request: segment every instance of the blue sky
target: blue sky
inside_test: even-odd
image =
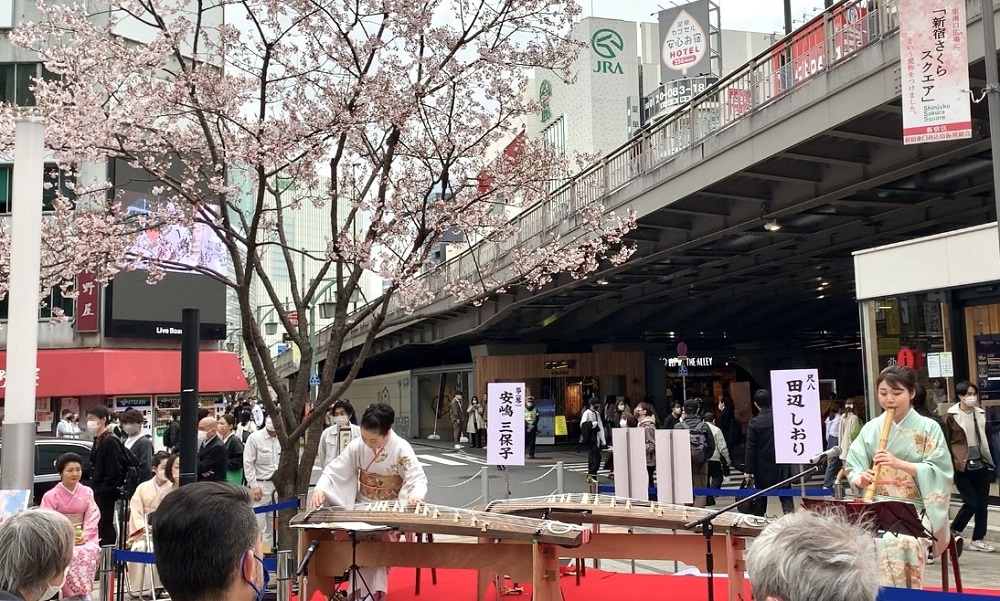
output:
[[[720,7],[720,14],[723,28],[769,33],[783,30],[783,0],[714,0]],[[650,14],[660,11],[660,7],[670,7],[673,3],[668,0],[578,0],[583,10],[583,16],[594,16],[635,21],[656,21],[656,17]],[[823,0],[791,0],[793,20],[802,21],[804,13],[810,17],[822,10]],[[683,4],[683,0],[676,0],[677,5]]]

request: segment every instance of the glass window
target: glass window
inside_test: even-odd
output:
[[[43,202],[43,211],[54,211],[54,202],[60,193],[65,198],[71,201],[71,205],[75,199],[75,192],[71,187],[75,182],[75,176],[71,173],[67,173],[53,164],[45,165],[44,186],[42,194]]]
[[[85,472],[89,471],[90,465],[89,450],[84,446],[64,443],[52,442],[46,442],[36,445],[36,452],[37,456],[35,469],[36,475],[57,474],[55,463],[60,456],[66,453],[74,453],[80,456],[83,462],[82,466]]]
[[[34,106],[35,98],[32,89],[32,79],[39,75],[40,63],[7,63],[0,66],[0,102],[11,103],[20,106]]]
[[[11,209],[12,185],[12,165],[0,165],[0,213],[9,213]]]
[[[71,317],[74,313],[74,299],[64,297],[59,287],[55,287],[50,290],[48,297],[40,308],[39,319],[48,319],[53,317],[53,308],[61,308],[65,317]]]

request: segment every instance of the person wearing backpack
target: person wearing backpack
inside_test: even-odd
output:
[[[124,443],[126,449],[130,450],[137,460],[138,466],[138,483],[145,482],[153,477],[153,443],[150,435],[142,433],[142,424],[145,417],[138,411],[129,407],[123,414],[121,418],[122,427],[127,437]]]
[[[86,410],[87,431],[94,438],[91,453],[92,476],[89,487],[94,491],[95,500],[101,513],[98,528],[101,546],[116,544],[116,531],[114,522],[115,504],[120,495],[127,469],[126,450],[122,441],[107,428],[112,416],[108,408],[100,404]]]
[[[692,484],[695,489],[708,487],[708,463],[715,450],[714,438],[711,431],[700,415],[702,403],[700,399],[690,399],[684,402],[682,418],[674,429],[689,429],[691,452]],[[695,496],[694,507],[705,508],[707,501],[707,496]]]

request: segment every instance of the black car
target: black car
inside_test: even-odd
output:
[[[91,441],[44,437],[38,437],[35,442],[35,456],[33,501],[35,505],[39,504],[43,495],[57,484],[60,479],[55,467],[55,460],[64,453],[72,452],[80,455],[83,461],[83,476],[85,481],[91,474],[90,454],[92,445]],[[2,440],[0,440],[0,457],[2,457]]]

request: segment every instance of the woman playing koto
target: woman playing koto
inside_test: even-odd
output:
[[[357,503],[361,504],[382,501],[399,502],[410,505],[423,501],[427,492],[427,478],[410,444],[393,433],[394,410],[386,403],[378,403],[368,407],[360,420],[361,436],[351,441],[343,452],[327,464],[317,484],[311,500],[312,508],[327,506],[351,508]],[[388,577],[387,568],[360,568],[360,580],[351,584],[348,601],[384,601],[387,593]],[[390,534],[380,534],[386,540],[392,540]]]
[[[60,476],[60,482],[43,496],[40,506],[60,513],[67,517],[74,526],[75,534],[73,555],[62,590],[62,600],[89,600],[98,564],[100,552],[98,526],[100,519],[100,511],[95,501],[93,491],[87,486],[80,484],[83,468],[82,458],[73,452],[61,455],[54,464]]]
[[[863,490],[875,480],[875,500],[895,500],[914,504],[927,529],[935,537],[934,541],[887,533],[877,540],[879,574],[882,586],[922,588],[928,545],[932,545],[932,556],[938,556],[948,544],[951,536],[948,519],[953,473],[949,449],[939,424],[918,414],[912,406],[917,386],[916,373],[908,367],[896,365],[883,369],[877,381],[878,401],[883,410],[893,410],[893,419],[885,448],[879,451],[879,440],[888,414],[884,413],[866,424],[852,443],[846,458],[847,477],[853,486]],[[873,466],[881,466],[877,481]]]

